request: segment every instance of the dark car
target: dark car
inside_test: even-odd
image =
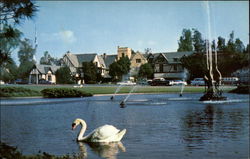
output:
[[[41,79],[41,81],[40,79],[38,83],[41,84],[54,84],[52,82],[44,79]]]
[[[170,86],[170,81],[163,78],[156,78],[158,79],[153,79],[151,83],[151,86]]]
[[[20,79],[18,79],[14,81],[14,84],[28,84],[28,80]]]

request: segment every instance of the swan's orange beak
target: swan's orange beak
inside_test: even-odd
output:
[[[76,127],[76,124],[74,123],[72,123],[72,129],[73,131]]]

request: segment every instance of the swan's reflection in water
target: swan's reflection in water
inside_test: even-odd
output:
[[[123,142],[119,142],[103,143],[91,143],[79,142],[79,148],[80,150],[79,157],[85,159],[87,158],[87,149],[86,145],[88,145],[91,149],[94,152],[98,155],[103,158],[110,159],[116,159],[119,152],[126,152],[126,149],[122,143]]]

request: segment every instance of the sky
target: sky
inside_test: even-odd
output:
[[[33,19],[24,21],[18,28],[24,34],[23,38],[31,39],[33,43],[37,33],[37,41],[38,45],[36,55],[38,61],[46,50],[54,57],[60,58],[68,51],[75,53],[79,53],[116,54],[118,46],[131,48],[135,51],[144,52],[145,48],[151,48],[153,53],[160,52],[175,52],[178,48],[178,41],[184,28],[189,29],[196,28],[201,32],[204,38],[216,39],[216,37],[221,36],[227,41],[231,32],[234,31],[235,38],[240,38],[243,42],[245,46],[249,43],[249,8],[248,1],[161,1],[67,1],[36,1],[39,10]],[[17,56],[13,59],[17,60]]]

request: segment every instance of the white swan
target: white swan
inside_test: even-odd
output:
[[[95,129],[91,133],[86,136],[83,136],[86,130],[87,126],[86,122],[84,120],[77,118],[72,124],[72,130],[73,130],[80,124],[82,127],[79,134],[77,138],[78,141],[95,142],[117,142],[121,140],[126,132],[126,129],[120,130],[111,125],[105,125]]]

